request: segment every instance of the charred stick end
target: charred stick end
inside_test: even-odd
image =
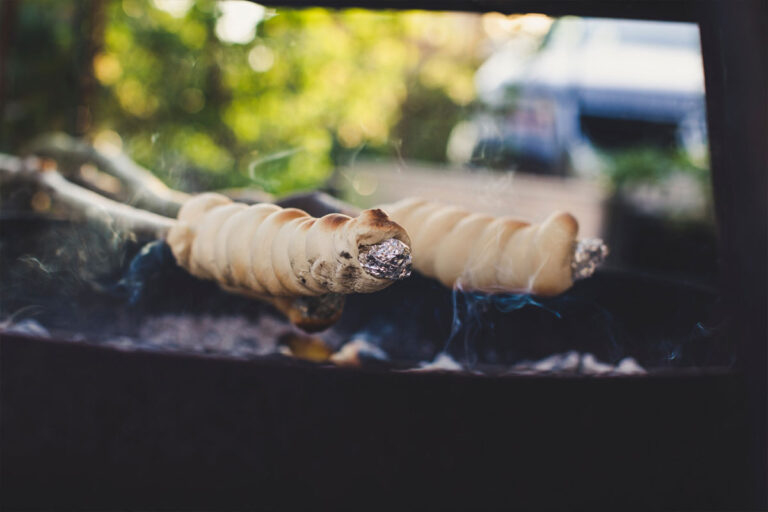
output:
[[[599,265],[601,265],[609,254],[609,250],[606,244],[600,239],[582,239],[575,243],[574,248],[574,254],[571,264],[572,276],[574,280],[584,279],[592,276]]]
[[[345,296],[338,294],[331,293],[321,296],[305,296],[293,298],[292,306],[301,313],[302,317],[307,319],[311,318],[321,320],[335,318],[343,308],[345,300]]]
[[[365,272],[376,278],[395,280],[399,280],[409,276],[411,273],[411,265],[412,263],[410,247],[398,239],[393,238],[389,238],[377,244],[361,247],[358,255],[358,259]]]
[[[315,332],[323,330],[334,324],[341,317],[346,296],[332,293],[320,296],[282,297],[272,299],[271,303],[288,318],[290,322],[307,332]]]

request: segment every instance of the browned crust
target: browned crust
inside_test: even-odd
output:
[[[511,231],[519,229],[532,225],[528,222],[516,219],[509,218],[505,220],[505,226]]]
[[[393,229],[404,230],[401,226],[393,221],[385,212],[380,209],[372,209],[362,212],[359,218],[363,224],[368,227],[387,230]]]
[[[382,223],[386,224],[391,222],[390,218],[385,212],[380,209],[371,209],[363,212],[362,216],[366,218],[367,221],[373,224]]]
[[[294,208],[288,208],[281,211],[275,215],[275,220],[282,222],[287,222],[294,219],[302,217],[310,217],[307,213],[301,210]]]
[[[332,228],[338,228],[353,219],[345,215],[341,214],[328,214],[319,219],[319,222],[324,226]]]
[[[373,242],[378,242],[386,238],[395,238],[410,246],[411,242],[410,238],[406,230],[399,224],[394,221],[381,209],[364,210],[356,220],[361,229],[366,230],[371,233],[378,232],[380,236],[362,236],[358,237],[358,244],[369,244]]]
[[[557,214],[556,220],[560,226],[561,226],[570,233],[574,237],[578,234],[579,226],[577,219],[571,214],[566,212],[561,213]]]
[[[303,230],[304,231],[308,231],[315,223],[318,219],[312,217],[308,217],[307,220],[306,220],[299,225],[299,229]]]

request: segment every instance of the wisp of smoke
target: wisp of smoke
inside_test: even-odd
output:
[[[487,331],[494,329],[495,324],[492,312],[509,313],[529,306],[543,309],[559,319],[560,313],[544,305],[529,294],[497,293],[487,293],[463,290],[461,284],[457,283],[451,294],[452,314],[451,330],[441,353],[448,353],[452,345],[460,340],[464,343],[460,351],[463,357],[464,363],[467,368],[472,368],[477,364],[478,358],[475,342],[481,336],[487,336]]]

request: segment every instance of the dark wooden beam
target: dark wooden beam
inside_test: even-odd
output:
[[[442,0],[283,0],[271,5],[282,7],[310,7],[319,6],[335,8],[357,7],[375,9],[416,9],[448,11],[523,13],[533,12],[557,16],[570,15],[678,21],[695,21],[704,2],[700,0],[637,0],[630,2],[622,0]]]
[[[750,508],[764,510],[768,505],[766,490],[768,448],[766,441],[768,429],[766,400],[768,357],[766,346],[768,339],[766,289],[768,282],[768,251],[766,241],[768,229],[768,84],[766,67],[768,60],[768,6],[761,0],[742,0],[734,2],[712,1],[707,3],[700,22],[705,71],[712,177],[718,231],[722,297],[730,316],[729,331],[737,351],[737,364],[747,377],[746,393],[751,410],[750,437],[753,469],[751,475],[752,502]]]

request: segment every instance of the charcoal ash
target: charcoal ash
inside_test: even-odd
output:
[[[389,356],[377,345],[367,340],[361,338],[357,338],[351,340],[343,345],[339,350],[330,357],[330,361],[339,366],[349,366],[353,367],[370,366],[388,366],[390,362]]]
[[[236,316],[213,317],[208,315],[163,315],[147,319],[141,326],[138,337],[118,336],[101,341],[101,345],[127,350],[165,351],[222,356],[243,359],[250,359],[279,354],[319,363],[331,363],[337,366],[352,367],[371,367],[400,369],[379,346],[360,337],[343,344],[335,353],[321,337],[303,334],[276,318],[264,317],[255,322]],[[507,370],[493,368],[485,373],[511,375],[577,375],[594,376],[643,375],[648,372],[631,357],[623,358],[616,366],[600,361],[591,354],[572,351],[552,355],[536,361],[524,361],[514,364]],[[441,352],[429,361],[423,361],[408,371],[427,372],[464,372],[466,368],[447,353]],[[18,321],[0,322],[0,332],[50,338],[50,333],[38,322],[29,317]],[[84,340],[84,336],[74,336],[73,340]],[[475,369],[472,373],[481,374],[485,372]]]
[[[419,363],[418,367],[412,371],[426,372],[437,371],[455,372],[464,370],[463,366],[456,361],[448,354],[444,352],[440,352],[432,361],[426,361]]]
[[[626,357],[614,365],[600,361],[592,354],[570,351],[564,353],[556,354],[534,361],[525,360],[517,363],[506,369],[493,368],[474,369],[473,373],[479,374],[541,376],[603,376],[644,375],[648,373],[633,357]],[[421,362],[413,371],[424,372],[460,372],[467,371],[466,368],[445,352],[441,352],[433,360]]]
[[[0,332],[4,332],[12,334],[20,334],[37,337],[38,338],[47,338],[52,337],[50,333],[43,325],[31,318],[25,318],[18,321],[8,320],[4,322],[0,322]]]
[[[643,375],[648,372],[633,358],[626,357],[614,365],[599,361],[593,354],[570,351],[565,353],[555,354],[536,361],[523,361],[512,366],[506,374],[511,375],[590,375],[594,376],[607,375]]]
[[[240,358],[249,358],[273,354],[277,352],[278,340],[285,333],[286,325],[275,318],[264,316],[255,321],[251,321],[241,316],[225,316],[215,317],[207,315],[164,315],[147,319],[142,325],[137,339],[154,347],[170,348],[186,352],[225,355]]]

